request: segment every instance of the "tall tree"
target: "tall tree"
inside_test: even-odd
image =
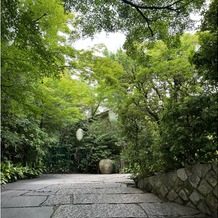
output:
[[[40,126],[46,129],[51,132],[59,132],[66,127],[70,127],[82,119],[85,119],[85,113],[88,107],[92,102],[93,98],[93,94],[91,88],[86,84],[78,80],[73,80],[70,75],[66,73],[61,75],[59,79],[47,78],[44,79],[44,83],[40,84],[38,92],[40,96],[37,100],[36,104],[37,103],[40,110],[41,118],[40,122]]]
[[[205,79],[210,81],[210,83],[217,85],[218,79],[217,68],[218,38],[218,29],[217,25],[218,21],[218,5],[217,0],[212,0],[208,10],[204,11],[203,15],[204,15],[201,26],[199,34],[200,46],[199,50],[196,53],[193,59],[193,60],[197,67],[199,72]]]
[[[66,33],[71,33],[66,23],[73,18],[71,14],[68,15],[64,13],[64,9],[61,1],[37,1],[31,0],[9,1],[1,0],[2,12],[2,20],[4,20],[2,27],[1,72],[2,102],[2,153],[3,157],[15,162],[20,162],[24,165],[28,162],[35,164],[39,162],[42,152],[43,145],[49,144],[48,140],[49,138],[45,130],[40,128],[40,122],[41,116],[39,87],[45,76],[53,76],[58,77],[60,73],[64,70],[66,56],[74,56],[74,50],[67,45],[65,36],[61,36],[59,32]]]
[[[96,84],[97,90],[104,94],[104,98],[111,102],[111,106],[116,109],[123,124],[122,127],[127,143],[124,154],[131,164],[142,170],[146,175],[161,170],[167,170],[195,163],[199,161],[207,161],[215,158],[215,138],[213,127],[208,126],[210,118],[204,108],[208,105],[206,100],[200,97],[204,95],[206,86],[201,83],[202,81],[198,75],[195,68],[189,61],[193,55],[198,45],[198,36],[185,33],[181,38],[180,46],[176,48],[170,47],[162,41],[138,43],[133,44],[131,50],[126,53],[120,50],[117,54],[112,55],[105,53],[106,57],[96,57],[90,56],[88,63],[83,63],[88,67],[85,76],[90,79],[97,80]],[[210,107],[212,113],[210,117],[214,117],[214,106]],[[193,102],[198,103],[198,106],[194,107]],[[202,122],[199,121],[200,117],[202,117]]]
[[[1,58],[2,70],[1,78],[3,106],[8,110],[10,107],[11,102],[16,101],[20,103],[20,105],[26,105],[25,101],[37,87],[37,83],[42,82],[44,76],[58,76],[63,71],[65,63],[65,55],[74,55],[74,51],[71,48],[64,45],[65,37],[59,35],[60,31],[67,33],[70,33],[67,23],[69,19],[72,19],[72,15],[65,15],[63,7],[59,1],[45,1],[41,2],[27,1],[17,1],[10,4],[6,1],[2,1],[2,19],[5,21],[2,29],[2,54]]]

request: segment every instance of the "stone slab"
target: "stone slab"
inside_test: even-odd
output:
[[[177,176],[183,181],[185,181],[187,179],[187,175],[186,174],[185,169],[181,168],[182,169],[178,169],[177,172]]]
[[[53,195],[49,196],[47,200],[41,205],[46,206],[57,206],[63,204],[61,205],[70,204],[71,202],[71,196],[69,195]]]
[[[19,196],[24,194],[28,192],[29,191],[17,190],[3,190],[5,191],[1,192],[1,198],[10,197]]]
[[[168,199],[171,201],[174,201],[178,196],[178,195],[173,189],[168,193],[167,198]]]
[[[5,208],[1,209],[1,217],[4,218],[50,218],[53,212],[53,208],[51,207],[41,207],[39,208]]]
[[[162,185],[159,190],[159,192],[162,198],[163,196],[163,198],[167,195],[168,191],[168,190],[165,185]]]
[[[170,203],[166,202],[168,203],[141,203],[140,205],[145,211],[149,216],[169,216],[190,216],[199,215],[200,213],[200,212],[192,208],[183,206],[175,203]]]
[[[210,186],[212,185],[209,185],[207,181],[203,179],[200,184],[198,188],[198,190],[201,194],[205,196],[213,190],[214,189]]]
[[[200,201],[205,198],[201,195],[201,194],[196,191],[195,191],[190,195],[190,199],[194,205],[197,205],[199,201]]]
[[[60,185],[54,184],[56,185],[51,185],[41,188],[37,190],[34,191],[46,192],[50,192],[55,193],[60,189],[63,187]]]
[[[34,180],[32,183],[42,184],[60,184],[85,183],[124,183],[126,184],[133,183],[133,180],[129,177],[131,177],[131,174],[107,174],[109,175],[103,174],[45,174],[41,176],[40,177],[40,178]]]
[[[148,217],[145,213],[142,208],[135,204],[94,204],[92,205],[65,205],[61,206],[57,209],[52,217],[53,218],[93,218],[102,217],[100,218],[107,217],[133,217],[131,218],[138,217],[136,218],[143,217]]]
[[[213,171],[211,171],[206,174],[206,180],[210,183],[208,184],[212,185],[212,187],[215,187],[217,184],[217,174]]]
[[[120,194],[118,193],[127,194],[140,194],[145,193],[141,190],[136,188],[122,187],[118,187],[100,188],[93,188],[85,187],[83,188],[77,188],[69,189],[63,188],[65,189],[61,189],[55,194],[73,194],[84,193],[88,194],[95,193],[101,193],[110,194],[115,193]]]
[[[98,182],[100,183],[80,183],[64,184],[57,186],[62,189],[70,189],[79,188],[79,189],[84,187],[95,188],[116,188],[125,187],[123,188],[127,187],[127,185],[122,183],[102,183]]]
[[[3,198],[1,204],[2,204],[2,208],[11,207],[11,208],[20,207],[38,206],[43,203],[46,199],[48,197],[44,196],[15,196],[17,197]]]
[[[104,204],[109,203],[107,204],[114,203],[122,203],[127,204],[131,203],[150,202],[161,202],[161,200],[156,196],[150,193],[147,193],[143,194],[75,194],[74,197],[74,204]]]

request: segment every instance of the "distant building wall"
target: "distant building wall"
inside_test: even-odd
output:
[[[174,171],[163,174],[152,176],[148,178],[140,179],[137,183],[138,187],[148,192],[152,192],[160,197],[168,200],[177,203],[195,208],[201,211],[202,213],[207,214],[213,217],[217,217],[218,211],[218,183],[217,185],[218,169],[217,164],[197,164],[197,165],[185,167]]]

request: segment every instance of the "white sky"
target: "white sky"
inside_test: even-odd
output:
[[[100,33],[95,35],[94,38],[94,39],[89,38],[83,39],[81,39],[75,42],[74,47],[74,48],[79,49],[90,49],[96,45],[100,44],[104,44],[110,52],[115,52],[119,49],[122,48],[124,41],[125,43],[125,38],[124,34],[120,33],[110,33],[102,32]]]

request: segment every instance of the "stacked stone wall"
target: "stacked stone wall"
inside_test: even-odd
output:
[[[218,210],[218,185],[217,181],[218,173],[218,168],[217,164],[196,164],[198,165],[190,166],[173,171],[164,174],[160,174],[147,178],[141,179],[137,182],[137,186],[141,189],[155,194],[164,199],[184,205],[195,208],[199,210],[203,213],[217,218]]]

